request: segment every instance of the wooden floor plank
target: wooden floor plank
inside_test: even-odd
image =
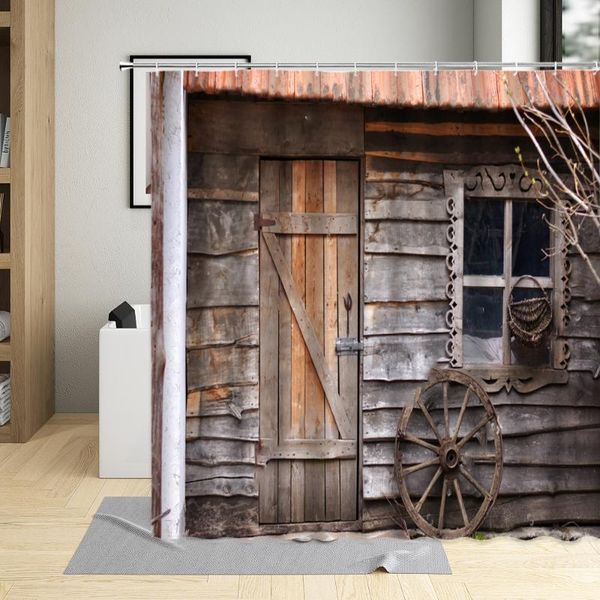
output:
[[[302,576],[279,575],[271,577],[271,596],[272,600],[304,600],[304,584]]]
[[[317,598],[320,600],[337,600],[337,594],[336,581],[334,575],[303,575],[304,591],[304,600],[313,600]]]
[[[446,575],[431,575],[429,576],[438,600],[473,600],[464,582],[450,578]]]
[[[402,575],[398,575],[398,579],[401,585],[405,600],[437,600],[437,595],[428,575],[418,574],[404,574]]]
[[[371,597],[367,581],[367,576],[363,575],[338,575],[336,578],[337,596],[338,600],[370,600]]]
[[[238,598],[241,600],[271,600],[271,576],[244,575],[239,577],[239,585]]]
[[[367,576],[367,582],[370,594],[372,600],[388,600],[391,598],[399,600],[404,600],[405,598],[398,576],[381,571],[378,571]]]

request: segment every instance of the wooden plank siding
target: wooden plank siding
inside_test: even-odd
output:
[[[398,496],[393,471],[395,433],[402,409],[412,398],[431,366],[446,360],[445,345],[448,338],[445,316],[448,305],[444,290],[449,277],[444,260],[445,228],[449,223],[442,177],[444,169],[461,168],[466,165],[515,163],[514,148],[520,146],[528,162],[535,160],[535,153],[509,113],[390,110],[376,107],[365,111],[365,269],[363,421],[363,528],[369,529],[395,525],[399,521],[389,500]],[[600,380],[592,378],[600,366],[600,344],[598,340],[600,316],[600,293],[579,257],[573,255],[569,284],[573,297],[566,333],[571,353],[568,385],[549,385],[526,395],[503,389],[491,396],[503,430],[505,465],[499,500],[486,522],[487,527],[505,529],[534,522],[547,523],[553,511],[564,516],[570,497],[574,501],[570,519],[600,522],[600,509],[593,510],[594,493],[600,488],[600,439],[598,432],[600,413]],[[411,476],[410,483],[415,497],[419,498],[433,474],[426,470]],[[584,237],[593,262],[600,253],[592,231]],[[482,464],[473,468],[483,481],[491,466]],[[426,460],[431,457],[426,451],[404,460]],[[424,422],[423,437],[432,436]],[[523,517],[529,507],[527,523]]]
[[[391,94],[404,108],[370,108],[343,105],[218,99],[189,74],[188,88],[202,93],[189,96],[189,224],[188,324],[188,527],[194,535],[249,535],[266,532],[259,520],[271,520],[271,532],[286,531],[278,525],[314,521],[317,529],[340,506],[342,520],[350,522],[361,515],[364,530],[395,525],[395,515],[387,499],[397,495],[393,475],[393,441],[401,409],[411,400],[432,366],[447,366],[446,344],[449,338],[446,258],[448,217],[442,171],[476,165],[516,163],[515,146],[519,146],[530,164],[536,156],[510,111],[443,110],[465,100],[457,78],[454,82],[457,98],[452,100],[430,76],[403,77],[404,85]],[[272,207],[273,212],[353,212],[340,202],[342,190],[328,190],[317,207],[310,186],[321,187],[328,158],[364,158],[363,204],[360,229],[363,285],[351,292],[356,305],[362,300],[363,312],[353,311],[349,335],[363,334],[364,347],[361,376],[362,422],[352,424],[363,434],[358,446],[362,461],[363,506],[348,503],[349,491],[357,488],[350,461],[339,460],[339,472],[322,461],[278,460],[259,467],[262,432],[289,424],[291,438],[327,438],[335,426],[316,380],[296,317],[283,310],[271,330],[259,329],[264,311],[281,309],[284,293],[275,276],[278,306],[265,306],[258,283],[264,249],[253,226],[266,181],[259,172],[260,157],[318,159],[299,161],[273,184],[305,192],[285,194],[290,203]],[[577,256],[571,255],[569,322],[564,329],[571,351],[567,385],[551,384],[527,394],[502,389],[490,396],[503,427],[505,466],[499,500],[485,523],[488,528],[501,529],[556,520],[600,523],[600,378],[594,378],[600,366],[600,293]],[[334,313],[345,336],[345,312],[333,280],[324,278],[324,289],[306,289],[306,269],[326,271],[355,248],[294,234],[281,241],[282,253],[311,316],[324,315],[319,331],[332,340]],[[313,78],[265,80],[261,95],[312,99],[318,84],[323,99],[352,103],[368,96],[382,102],[390,93],[385,80],[321,75],[320,84]],[[270,382],[259,382],[259,362],[270,356],[269,342],[291,358],[289,379],[281,378],[270,394],[290,396],[289,413],[277,411],[268,423],[259,419],[259,400],[268,402]],[[491,104],[506,108],[507,97],[471,77],[480,106]],[[356,356],[339,357],[339,386],[359,384],[344,375],[356,371]],[[321,482],[337,482],[326,488],[326,495],[305,506],[306,485],[321,489]],[[594,261],[600,261],[600,250],[591,236],[585,241]],[[420,495],[426,484],[426,472],[413,480],[415,495]],[[272,481],[272,495],[256,495]],[[337,271],[337,289],[342,289],[343,272]],[[421,110],[424,98],[432,106],[443,107]],[[485,474],[488,465],[477,466]]]

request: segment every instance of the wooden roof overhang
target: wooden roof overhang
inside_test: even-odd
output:
[[[187,92],[218,96],[247,97],[269,100],[336,102],[369,106],[385,106],[403,108],[427,108],[498,111],[511,108],[510,94],[519,105],[526,101],[526,92],[538,108],[548,107],[548,100],[540,83],[544,83],[553,101],[559,106],[571,106],[575,97],[584,109],[597,109],[600,104],[600,74],[591,71],[575,70],[543,71],[438,71],[379,71],[335,72],[240,69],[223,71],[185,71],[184,86]]]

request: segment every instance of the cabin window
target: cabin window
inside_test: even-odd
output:
[[[538,202],[542,194],[538,182],[532,184],[519,165],[489,166],[444,171],[444,184],[450,221],[447,236],[449,243],[447,262],[449,277],[447,292],[449,307],[447,318],[450,337],[447,346],[450,366],[477,372],[480,377],[496,390],[505,385],[507,389],[518,379],[522,389],[536,389],[541,385],[564,380],[569,354],[566,332],[569,300],[567,246],[554,212]],[[552,314],[551,324],[537,345],[525,345],[511,330],[508,311],[511,295],[515,302],[543,295],[548,299]]]
[[[511,293],[516,301],[541,295],[542,292],[531,278],[520,279],[525,275],[534,277],[548,295],[552,295],[553,281],[551,275],[552,252],[550,241],[550,211],[534,200],[464,198],[463,303],[463,359],[466,364],[527,365],[547,365],[550,359],[548,342],[534,348],[525,346],[511,333],[507,320],[507,306]]]

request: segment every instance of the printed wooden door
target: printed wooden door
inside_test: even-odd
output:
[[[358,161],[310,160],[262,160],[260,174],[260,213],[255,221],[260,234],[260,444],[258,459],[259,503],[260,523],[287,523],[353,521],[357,520],[358,374],[359,362],[356,352],[336,353],[337,338],[357,338],[359,323],[359,246],[358,242],[359,166]]]

